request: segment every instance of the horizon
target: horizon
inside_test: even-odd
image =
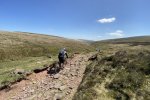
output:
[[[37,35],[36,34],[38,35],[42,35],[51,36],[63,38],[77,40],[78,41],[82,40],[80,41],[84,40],[82,41],[86,40],[84,41],[93,41],[97,42],[98,41],[109,40],[120,39],[129,38],[142,37],[148,37],[146,36],[150,37],[150,35],[144,35],[132,36],[126,37],[114,38],[110,39],[112,38],[108,39],[95,40],[83,39],[79,39],[81,38],[77,39],[65,37],[54,35],[43,33],[37,33],[31,32],[17,31],[10,31],[4,30],[0,30],[0,32],[7,32],[14,33],[12,32],[16,33],[20,33],[33,34]]]
[[[128,0],[124,1],[116,0],[93,0],[95,1],[79,0],[74,1],[66,0],[55,0],[57,1],[50,0],[46,0],[41,2],[40,0],[28,0],[24,1],[16,0],[12,1],[6,0],[1,0],[0,3],[1,14],[0,19],[0,30],[8,31],[13,32],[18,31],[23,32],[36,33],[56,36],[63,37],[71,39],[75,39],[92,40],[94,41],[110,39],[122,38],[138,36],[150,36],[150,31],[149,27],[150,25],[149,21],[150,15],[148,10],[150,9],[149,5],[150,1],[146,0],[145,1],[139,0]]]

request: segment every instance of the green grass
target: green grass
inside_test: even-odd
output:
[[[3,72],[11,70],[18,68],[22,68],[27,70],[30,69],[30,70],[36,68],[34,67],[39,67],[45,65],[43,64],[49,63],[57,59],[55,58],[41,57],[27,57],[20,60],[12,61],[1,62],[0,65],[1,66],[0,69],[0,73]]]
[[[70,53],[77,52],[89,52],[93,50],[93,47],[88,44],[83,42],[70,39],[63,38],[54,36],[43,35],[37,34],[28,33],[18,32],[0,32],[0,61],[15,60],[21,59],[25,57],[35,57],[46,56],[50,54],[54,56],[58,55],[57,54],[60,49],[65,47]]]
[[[44,56],[42,57],[27,57],[20,60],[13,61],[9,61],[1,62],[0,65],[0,85],[3,85],[4,83],[7,84],[10,82],[13,82],[20,78],[24,77],[24,76],[16,74],[14,74],[12,73],[16,70],[14,69],[23,69],[28,72],[32,72],[35,68],[41,68],[44,66],[42,65],[48,64],[48,65],[53,63],[53,62],[57,60],[56,57],[49,58]],[[5,83],[6,82],[8,83]]]
[[[99,53],[99,58],[97,61],[93,61],[90,65],[87,66],[84,77],[74,97],[74,100],[104,100],[102,99],[108,100],[106,99],[112,100],[116,99],[117,100],[128,100],[132,99],[149,100],[150,94],[150,90],[149,92],[150,86],[150,79],[149,81],[150,75],[150,47],[149,45],[131,46],[127,44],[118,44],[104,43],[100,43],[93,46],[101,48],[101,53]],[[104,83],[107,79],[109,81],[105,83]],[[102,89],[101,85],[104,84],[103,88]],[[106,91],[103,90],[104,87]]]

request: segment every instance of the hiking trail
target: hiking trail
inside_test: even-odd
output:
[[[65,66],[63,70],[62,70],[58,73],[54,75],[49,75],[46,70],[42,72],[38,73],[34,73],[27,77],[27,80],[23,80],[11,86],[11,90],[7,91],[4,90],[0,91],[0,100],[72,100],[73,97],[79,85],[82,80],[86,66],[88,63],[88,59],[92,54],[85,55],[79,54],[75,54],[74,58],[70,59],[67,60],[67,64]]]

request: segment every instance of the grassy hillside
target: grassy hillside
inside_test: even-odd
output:
[[[139,36],[135,37],[123,38],[117,39],[113,39],[100,41],[94,42],[93,45],[98,45],[103,43],[107,43],[118,44],[128,44],[133,46],[140,45],[150,45],[150,36]]]
[[[93,61],[90,65],[87,66],[84,77],[81,84],[80,85],[77,92],[74,97],[74,100],[149,100],[150,98],[150,51],[132,52],[123,51],[119,51],[114,54],[115,55],[101,57],[101,54],[97,61]]]
[[[110,54],[118,51],[119,50],[126,50],[132,52],[145,50],[149,50],[150,48],[150,36],[140,36],[138,37],[123,38],[117,39],[106,40],[93,42],[91,45],[95,48],[100,48],[98,49],[103,50],[107,54],[111,53]]]
[[[68,49],[69,52],[89,51],[91,48],[89,45],[81,42],[69,39],[53,36],[44,35],[28,33],[18,32],[0,32],[0,60],[14,60],[19,59],[23,57],[34,57],[45,56],[49,54],[53,55],[57,54],[59,49],[64,47]]]
[[[104,40],[100,42],[150,42],[150,36],[137,36],[136,37],[132,37],[124,38],[116,39]]]
[[[84,77],[74,97],[74,100],[149,100],[150,98],[150,79],[149,81],[150,75],[150,45],[148,44],[143,44],[131,45],[132,43],[145,42],[149,42],[150,37],[137,37],[133,38],[128,38],[121,40],[122,39],[103,41],[99,41],[92,44],[95,48],[100,48],[101,52],[98,55],[98,60],[96,60],[92,61],[90,65],[87,66]],[[120,42],[118,43],[114,43],[114,41]],[[125,43],[121,42],[123,41],[127,43]]]

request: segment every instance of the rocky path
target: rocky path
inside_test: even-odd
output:
[[[14,85],[13,85],[11,90],[6,92],[7,91],[1,91],[0,94],[0,100],[72,100],[73,96],[75,93],[79,85],[82,80],[83,74],[85,70],[87,64],[88,58],[92,55],[84,55],[78,54],[72,59],[68,59],[68,63],[64,66],[66,67],[58,73],[54,75],[51,75],[47,74],[47,71],[43,71],[43,72],[37,74],[33,74],[29,76],[27,80],[24,80]]]

